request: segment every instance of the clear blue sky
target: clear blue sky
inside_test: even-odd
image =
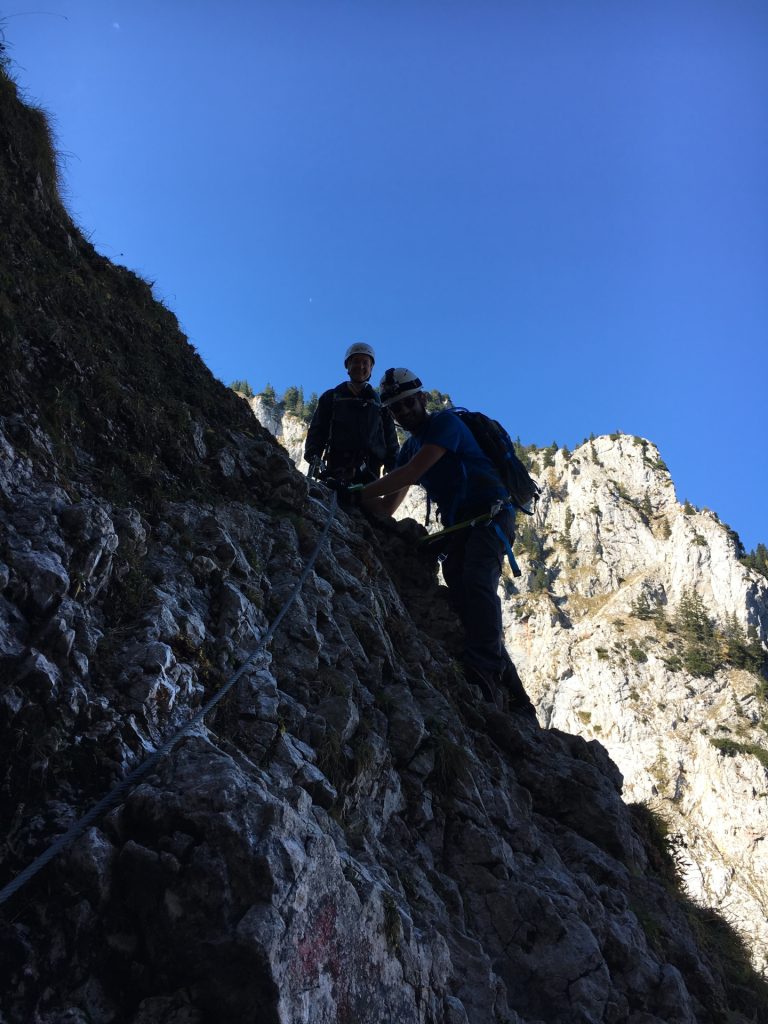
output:
[[[342,352],[352,340],[366,340],[378,350],[377,375],[389,365],[407,365],[456,402],[492,413],[525,442],[577,445],[590,432],[628,431],[654,440],[670,468],[680,497],[712,508],[739,532],[747,548],[768,540],[766,435],[768,363],[768,2],[760,0],[197,0],[14,0],[1,23],[24,94],[54,115],[70,210],[99,250],[150,279],[217,377],[321,391],[343,379]]]

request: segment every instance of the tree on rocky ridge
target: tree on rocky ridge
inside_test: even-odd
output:
[[[749,568],[753,569],[760,573],[768,579],[768,547],[759,542],[755,548],[741,559],[742,563]]]
[[[260,395],[266,404],[273,406],[277,403],[277,396],[274,388],[271,383],[267,383]]]
[[[243,379],[244,380],[235,380],[231,382],[230,387],[233,390],[243,395],[248,398],[254,397],[254,392],[251,386],[247,380]]]

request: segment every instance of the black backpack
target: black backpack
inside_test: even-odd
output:
[[[540,492],[540,488],[529,474],[526,468],[515,452],[514,445],[508,433],[498,422],[479,412],[472,412],[464,408],[459,407],[449,410],[455,413],[470,430],[484,453],[493,464],[512,501],[519,510],[528,515],[533,515]]]

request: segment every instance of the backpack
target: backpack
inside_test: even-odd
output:
[[[479,412],[472,412],[461,406],[450,410],[455,413],[470,430],[478,444],[495,468],[514,505],[525,514],[533,515],[540,492],[540,488],[529,474],[526,468],[515,452],[514,445],[508,433],[498,422]]]

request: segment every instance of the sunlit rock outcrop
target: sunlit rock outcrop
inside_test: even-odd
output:
[[[712,512],[678,504],[671,480],[653,444],[623,435],[594,439],[570,454],[558,450],[542,478],[546,486],[536,533],[546,551],[544,559],[524,550],[520,560],[526,572],[522,587],[507,586],[506,616],[508,644],[535,696],[543,718],[552,725],[600,739],[622,771],[628,798],[651,801],[670,823],[688,889],[702,903],[720,908],[748,939],[759,965],[768,960],[766,829],[768,825],[768,719],[764,678],[754,667],[748,672],[728,652],[730,630],[739,647],[768,637],[768,580],[740,563],[737,538]],[[715,655],[697,671],[685,657],[686,639],[674,622],[686,595],[695,595],[714,625]],[[537,586],[536,570],[546,578]]]

